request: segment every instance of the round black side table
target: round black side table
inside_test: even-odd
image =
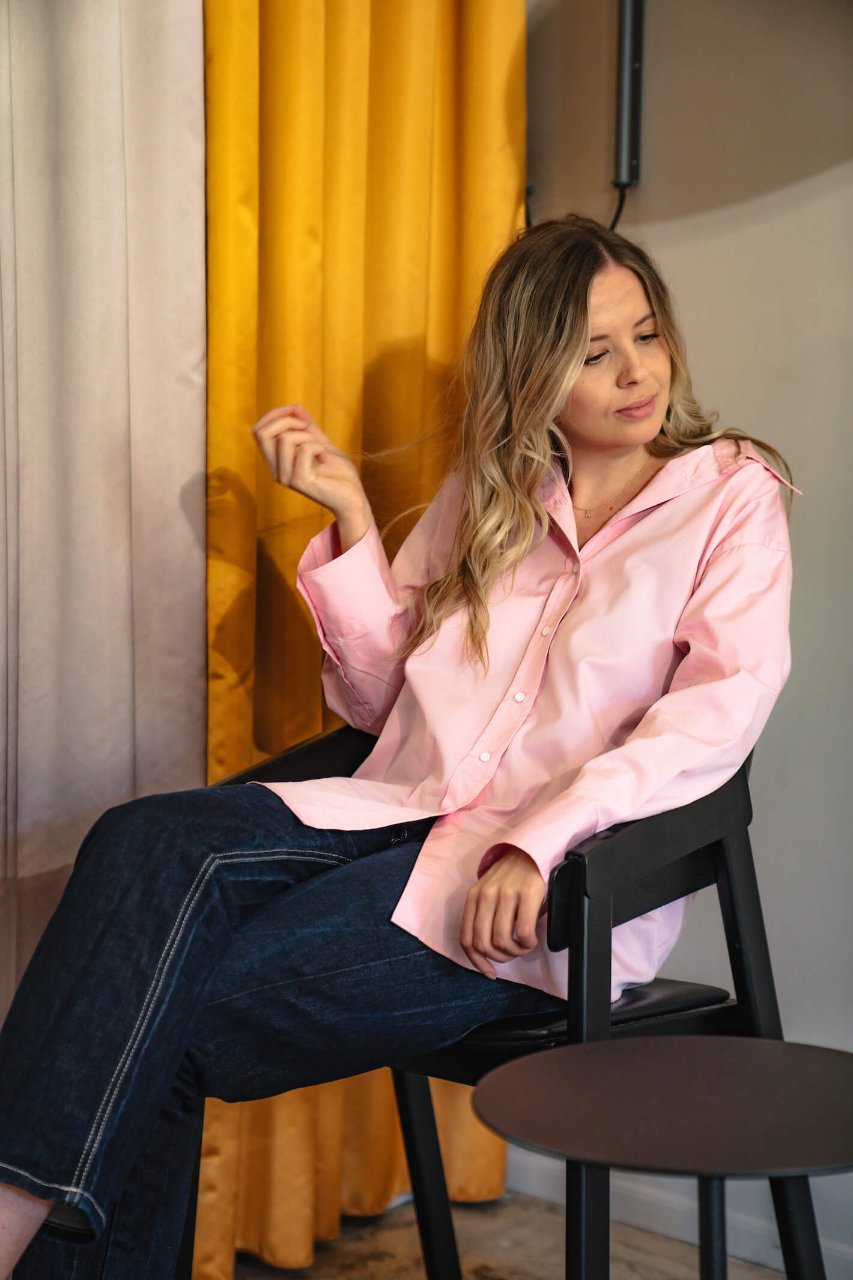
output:
[[[725,1280],[724,1179],[728,1177],[793,1176],[829,1173],[853,1167],[853,1053],[773,1040],[729,1037],[665,1036],[589,1042],[545,1051],[507,1063],[484,1077],[474,1093],[474,1107],[483,1122],[511,1141],[576,1162],[644,1172],[698,1176],[702,1224],[700,1234],[702,1280]]]

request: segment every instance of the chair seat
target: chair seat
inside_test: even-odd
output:
[[[460,1041],[448,1047],[398,1065],[404,1070],[475,1085],[485,1072],[517,1056],[563,1045],[567,1042],[566,1014],[551,1012],[546,1014],[528,1014],[497,1020],[476,1028]],[[671,1019],[697,1011],[727,1005],[730,999],[728,992],[722,988],[661,978],[657,978],[646,984],[628,989],[611,1007],[611,1023],[614,1030],[632,1025]]]
[[[729,992],[721,988],[662,978],[657,978],[646,984],[626,989],[618,1001],[611,1005],[611,1023],[616,1026],[644,1018],[670,1016],[724,1003],[729,999]],[[492,1022],[476,1029],[461,1043],[504,1044],[511,1046],[520,1042],[541,1047],[543,1041],[553,1039],[564,1044],[566,1036],[566,1018],[564,1013],[552,1013],[545,1015],[521,1015]]]

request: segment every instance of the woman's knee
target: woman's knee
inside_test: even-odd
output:
[[[78,852],[74,868],[87,868],[94,862],[107,862],[112,866],[134,866],[140,859],[148,863],[157,858],[158,850],[170,853],[176,844],[186,844],[181,835],[186,829],[193,803],[193,799],[205,789],[195,791],[164,793],[137,798],[109,808],[97,819],[85,837]]]

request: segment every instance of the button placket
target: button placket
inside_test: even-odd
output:
[[[455,773],[451,788],[458,803],[464,794],[467,803],[467,788],[471,787],[471,795],[476,794],[483,786],[483,774],[491,778],[495,769],[483,769],[487,765],[497,766],[499,755],[515,735],[531,713],[531,690],[538,689],[548,657],[550,643],[540,646],[537,642],[537,632],[533,632],[515,673],[516,678],[524,687],[509,690],[481,734],[479,743],[472,744],[467,761],[468,767],[461,766]],[[576,579],[565,573],[557,579],[546,601],[546,609],[556,621],[541,624],[537,629],[540,636],[546,638],[553,635],[559,622],[570,606],[577,592]],[[492,744],[495,750],[479,749],[484,739]]]

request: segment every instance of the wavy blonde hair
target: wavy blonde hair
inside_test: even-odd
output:
[[[468,614],[467,648],[470,659],[487,667],[488,598],[498,578],[515,567],[546,535],[549,519],[536,493],[557,462],[570,479],[571,451],[553,425],[585,363],[590,337],[588,303],[593,278],[605,267],[616,264],[631,269],[643,285],[672,365],[670,401],[659,435],[647,446],[652,455],[669,458],[721,438],[752,439],[790,479],[788,464],[772,446],[731,428],[718,428],[716,415],[705,414],[694,396],[683,344],[667,289],[654,263],[641,247],[589,218],[572,215],[540,223],[523,233],[500,256],[489,273],[461,367],[465,400],[455,464],[463,485],[463,499],[448,570],[422,588],[414,604],[417,621],[403,651],[408,654],[434,636],[445,617],[464,607]]]

